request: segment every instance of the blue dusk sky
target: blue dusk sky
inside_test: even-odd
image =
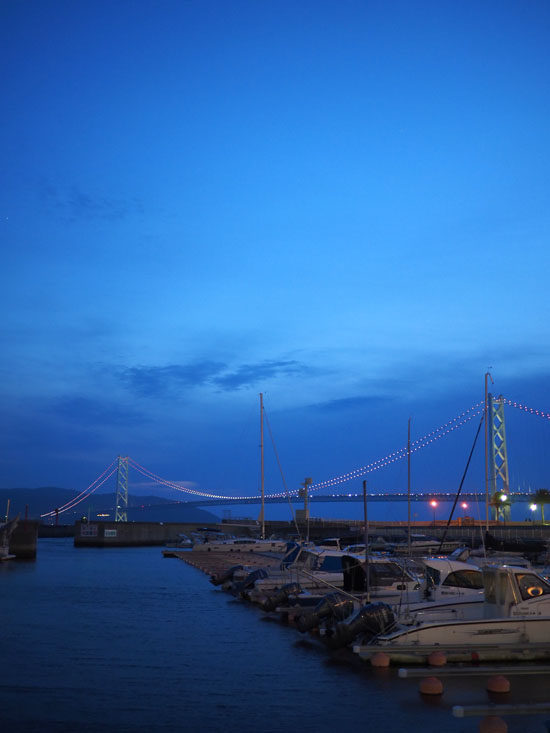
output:
[[[265,435],[266,491],[280,491],[283,485],[271,441],[271,432],[288,488],[295,488],[308,476],[319,483],[366,465],[406,446],[408,418],[415,441],[484,399],[484,374],[493,373],[492,393],[550,413],[550,315],[548,289],[550,266],[550,4],[546,1],[384,0],[1,0],[0,13],[2,87],[0,220],[2,248],[1,287],[0,486],[86,488],[120,453],[163,477],[196,490],[233,495],[258,493],[260,467],[259,393],[263,393],[269,426]],[[507,406],[508,456],[512,489],[549,486],[550,421]],[[478,425],[478,417],[413,456],[412,490],[457,489]],[[406,490],[406,460],[366,475],[371,491]],[[464,488],[484,487],[481,439]],[[147,478],[131,471],[131,491],[151,492]],[[342,491],[360,491],[360,477],[339,486]]]

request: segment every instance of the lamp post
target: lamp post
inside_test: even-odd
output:
[[[530,509],[533,513],[537,510],[537,504],[535,503],[531,503],[529,507]],[[531,521],[533,521],[532,519]]]
[[[433,511],[433,525],[435,528],[436,524],[436,507],[438,506],[438,502],[436,500],[432,500],[431,502],[430,500],[430,506],[432,507]]]
[[[465,519],[466,515],[466,511],[468,507],[468,505],[466,502],[462,502],[461,505],[461,507],[463,511],[463,519]]]
[[[508,497],[505,493],[501,493],[503,494],[500,494],[501,508],[501,513],[503,520],[504,524],[506,521],[506,503],[508,499]]]

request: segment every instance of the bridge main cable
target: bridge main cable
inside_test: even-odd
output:
[[[483,413],[484,402],[480,401],[459,415],[418,439],[411,444],[411,453],[421,449],[444,437]],[[318,491],[324,488],[346,482],[382,468],[406,457],[409,451],[406,446],[384,457],[353,471],[310,486],[310,491]],[[132,467],[147,478],[162,484],[172,489],[188,494],[211,499],[226,499],[248,501],[252,499],[259,499],[260,495],[233,496],[225,494],[216,494],[186,487],[173,481],[161,477],[138,463],[129,457]],[[265,494],[265,498],[272,498],[276,499],[298,495],[301,489],[293,489],[282,492],[274,492]]]

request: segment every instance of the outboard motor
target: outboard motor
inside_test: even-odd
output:
[[[377,635],[389,629],[395,622],[395,617],[390,605],[383,603],[372,603],[362,607],[347,623],[340,623],[335,626],[331,634],[326,635],[327,644],[333,649],[341,648],[350,644],[360,634],[364,634],[367,641]]]
[[[324,620],[333,619],[337,621],[341,621],[348,617],[353,611],[353,601],[339,593],[335,592],[327,595],[319,601],[312,612],[298,616],[295,621],[298,630],[303,633],[319,626],[320,622]]]
[[[252,589],[256,581],[260,579],[264,579],[268,577],[268,573],[266,569],[262,568],[258,568],[248,574],[244,580],[234,586],[233,592],[238,595],[244,593],[248,590]]]
[[[301,593],[301,586],[297,582],[292,582],[284,585],[274,593],[266,597],[260,605],[263,610],[268,612],[273,611],[287,599],[289,595]]]
[[[243,569],[243,565],[234,565],[227,570],[223,573],[219,575],[214,575],[210,577],[210,581],[213,585],[218,586],[224,583],[232,580],[235,573],[236,572]]]

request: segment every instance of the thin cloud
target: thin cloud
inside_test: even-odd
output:
[[[182,365],[148,366],[129,367],[118,371],[118,377],[128,389],[139,396],[152,397],[168,397],[197,387],[212,386],[227,392],[235,391],[284,375],[296,375],[308,372],[307,367],[295,360],[277,360],[265,361],[255,364],[244,364],[232,370],[223,362],[205,360]]]
[[[49,413],[64,420],[89,427],[112,425],[128,425],[137,419],[141,420],[146,419],[144,415],[132,408],[125,407],[108,401],[79,396],[68,396],[52,401],[47,408]]]
[[[60,215],[72,221],[88,221],[95,220],[116,221],[121,220],[130,215],[143,213],[143,205],[138,198],[115,198],[106,196],[99,193],[86,192],[74,185],[68,190],[64,190],[49,183],[42,186],[42,197],[52,209],[56,210]]]
[[[211,382],[213,378],[225,369],[226,365],[220,362],[208,361],[204,361],[183,365],[171,365],[159,367],[155,366],[147,367],[131,367],[124,370],[120,376],[123,382],[135,393],[141,396],[152,397],[158,397],[169,396],[183,390],[204,385]]]
[[[355,396],[351,397],[343,398],[324,402],[312,406],[313,408],[323,412],[329,412],[333,413],[345,411],[376,407],[381,405],[386,404],[390,401],[387,397],[369,396]]]
[[[247,364],[243,365],[233,372],[223,375],[215,380],[216,384],[225,391],[235,391],[281,375],[292,375],[305,373],[308,368],[293,359],[288,361],[265,361],[258,364]]]

